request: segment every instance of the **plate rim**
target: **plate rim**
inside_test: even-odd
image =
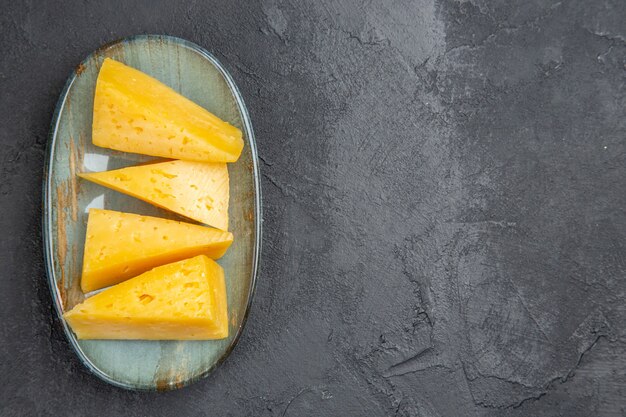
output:
[[[140,34],[114,40],[103,45],[88,54],[72,72],[67,79],[56,103],[47,140],[42,187],[42,198],[43,202],[42,219],[43,244],[46,274],[48,284],[57,318],[61,323],[66,337],[81,362],[90,372],[106,382],[117,387],[135,391],[167,391],[184,387],[208,376],[228,358],[238,343],[247,322],[255,292],[262,246],[262,217],[260,169],[255,137],[249,113],[239,89],[230,74],[214,55],[202,47],[188,40],[169,35],[159,34]],[[141,41],[168,41],[187,48],[200,55],[211,63],[223,77],[234,96],[251,152],[253,180],[254,186],[255,240],[252,258],[251,284],[247,296],[247,303],[241,322],[234,337],[223,353],[215,363],[199,374],[181,381],[170,381],[164,384],[139,385],[116,380],[93,364],[78,344],[76,339],[63,317],[63,303],[56,283],[54,269],[53,241],[51,232],[52,218],[52,193],[50,181],[61,111],[65,106],[69,91],[82,70],[84,64],[94,56],[102,53],[120,44]]]

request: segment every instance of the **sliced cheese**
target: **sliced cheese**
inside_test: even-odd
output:
[[[223,270],[216,262],[203,255],[155,268],[150,271],[105,290],[91,297],[64,314],[66,320],[79,339],[136,339],[159,340],[199,340],[224,338],[228,336],[227,300]]]
[[[172,220],[99,209],[90,209],[85,244],[81,283],[82,291],[89,292],[116,284],[158,266],[203,254],[217,260],[224,254],[233,241],[233,234],[221,230]]]
[[[111,171],[78,174],[83,178],[132,196],[200,222],[224,230],[228,230],[229,177],[226,163],[208,163],[185,161],[179,160],[146,165],[134,166]]]
[[[168,86],[140,71],[108,58],[103,63],[97,79],[94,102],[92,140],[95,145],[117,150],[175,159],[220,162],[233,162],[238,159],[243,147],[242,133],[239,129],[223,121],[200,106],[179,94]]]

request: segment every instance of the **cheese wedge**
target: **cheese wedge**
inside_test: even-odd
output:
[[[116,284],[158,266],[203,254],[213,259],[218,259],[224,254],[233,241],[233,234],[221,230],[177,221],[133,214],[92,208],[89,213],[84,252],[81,285],[83,292],[89,292]]]
[[[104,186],[140,199],[152,204],[172,211],[205,224],[224,230],[228,229],[229,178],[226,164],[220,163],[206,163],[186,161],[170,161],[160,163],[136,166],[105,172],[78,174],[83,178]]]
[[[122,151],[183,160],[222,162],[235,162],[239,157],[243,147],[242,132],[237,128],[225,122],[164,84],[140,71],[106,57],[98,75],[95,92],[92,134],[92,142],[98,146]]]
[[[216,262],[201,254],[200,256],[155,268],[150,271],[105,290],[91,297],[64,314],[65,319],[79,339],[136,339],[159,340],[199,340],[224,338],[228,336],[227,300],[223,270]]]

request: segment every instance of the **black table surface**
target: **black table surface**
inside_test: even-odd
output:
[[[0,416],[22,416],[622,416],[626,415],[626,168],[626,4],[623,0],[529,1],[445,0],[392,1],[132,2],[126,1],[4,2],[0,16],[0,211]],[[72,69],[92,50],[115,39],[141,33],[171,34],[208,48],[231,71],[248,104],[258,141],[262,174],[264,222],[263,252],[255,299],[244,335],[230,358],[209,377],[184,389],[165,393],[139,393],[113,388],[87,372],[72,352],[53,313],[43,264],[41,221],[41,181],[48,130],[57,97]]]

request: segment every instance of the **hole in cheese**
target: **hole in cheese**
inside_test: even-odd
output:
[[[154,300],[154,297],[148,294],[142,294],[139,298],[140,302],[145,305],[148,304]]]

